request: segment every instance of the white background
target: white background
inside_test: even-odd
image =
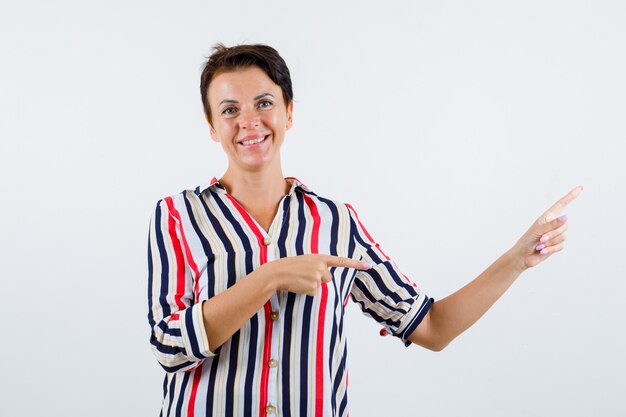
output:
[[[1,192],[0,241],[2,320],[0,340],[0,416],[157,416],[163,372],[150,352],[145,298],[148,220],[158,199],[220,176],[227,166],[221,148],[210,140],[200,101],[198,76],[213,43],[267,43],[278,49],[291,69],[295,94],[295,124],[283,149],[284,174],[297,177],[318,194],[353,204],[370,231],[406,274],[438,300],[471,280],[513,244],[545,209],[579,183],[586,189],[568,209],[570,224],[566,249],[520,277],[509,292],[474,326],[439,354],[378,336],[379,326],[350,304],[349,322],[350,415],[525,416],[625,416],[624,381],[626,374],[624,231],[626,132],[626,5],[621,1],[355,1],[330,4],[265,1],[210,2],[188,1],[0,1],[0,172]]]

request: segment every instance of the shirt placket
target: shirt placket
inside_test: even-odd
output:
[[[272,335],[270,345],[270,359],[262,365],[267,367],[269,372],[268,389],[268,399],[265,413],[269,416],[279,414],[278,405],[278,368],[280,363],[279,350],[281,336],[279,303],[278,294],[274,293],[270,299],[271,311],[269,318],[272,324]],[[265,237],[263,244],[267,246],[267,263],[277,259],[277,248],[271,234]]]
[[[279,355],[282,336],[280,302],[280,298],[278,292],[272,295],[269,301],[271,306],[271,310],[269,318],[272,324],[272,335],[270,345],[270,359],[262,365],[267,367],[269,372],[268,384],[267,403],[265,410],[267,416],[276,416],[282,414],[278,407],[279,366],[281,362]],[[286,222],[285,213],[281,213],[277,223],[272,225],[268,234],[263,231],[264,237],[263,244],[266,248],[267,262],[270,262],[279,258],[279,252],[276,243],[285,220]]]

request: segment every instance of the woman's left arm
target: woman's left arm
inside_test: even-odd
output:
[[[540,263],[562,249],[564,245],[567,216],[558,217],[564,208],[579,195],[583,188],[579,186],[572,190],[541,215],[511,249],[501,256],[475,279],[462,288],[447,297],[435,302],[420,324],[407,339],[412,342],[435,351],[440,351],[459,335],[475,323],[500,297],[513,283],[523,271]]]

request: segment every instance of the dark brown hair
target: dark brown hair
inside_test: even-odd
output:
[[[231,47],[227,47],[220,43],[214,46],[212,54],[208,57],[203,69],[201,76],[201,97],[205,113],[211,122],[211,111],[208,99],[208,88],[212,80],[218,75],[223,72],[233,71],[247,68],[253,66],[257,66],[266,73],[271,80],[281,88],[285,105],[289,105],[293,99],[292,85],[289,70],[285,62],[275,49],[269,46],[260,44],[244,45],[238,45]]]

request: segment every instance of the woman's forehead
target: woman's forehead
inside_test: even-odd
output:
[[[265,72],[256,66],[238,70],[221,72],[210,82],[208,94],[210,100],[234,99],[240,100],[253,99],[263,93],[269,93],[275,96],[281,91],[279,86],[273,82]]]

